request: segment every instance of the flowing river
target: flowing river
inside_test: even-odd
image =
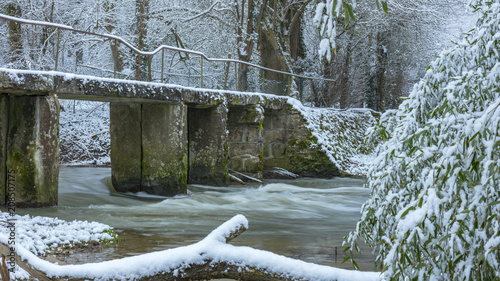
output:
[[[109,187],[111,168],[61,167],[59,185],[59,207],[33,210],[23,210],[18,213],[54,217],[66,220],[86,220],[100,222],[114,227],[122,240],[118,246],[105,249],[96,253],[75,255],[73,262],[101,261],[166,249],[197,242],[225,221],[237,214],[243,214],[249,221],[249,229],[233,240],[230,244],[249,246],[309,262],[351,269],[351,263],[340,264],[345,257],[342,245],[343,237],[353,229],[360,216],[360,208],[369,196],[369,191],[362,187],[364,180],[345,178],[323,179],[308,179],[269,181],[263,184],[241,185],[233,185],[226,187],[215,187],[195,185],[188,185],[188,195],[170,198],[139,194],[121,194],[115,192]],[[365,248],[363,257],[357,257],[356,261],[362,270],[373,270],[373,258]]]

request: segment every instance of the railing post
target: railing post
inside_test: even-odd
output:
[[[118,59],[118,55],[114,56],[112,51],[113,60],[114,70],[114,79],[118,78],[117,77],[117,69]],[[118,41],[115,39],[114,41],[115,47],[118,53]]]
[[[188,69],[188,87],[190,87],[191,83],[191,74],[190,76],[191,72],[191,68],[189,63],[187,63]]]
[[[262,70],[262,93],[265,93],[265,70]]]
[[[238,65],[236,61],[235,64],[235,91],[238,91]]]
[[[226,90],[227,86],[228,77],[229,73],[230,66],[230,62],[228,62],[226,68],[224,83],[223,89]],[[228,59],[231,59],[232,55],[232,54],[229,53],[228,55]]]
[[[201,76],[201,80],[200,85],[201,83],[201,88],[203,88],[203,56],[200,56],[200,63],[201,73],[200,71]]]
[[[161,70],[161,78],[160,83],[163,83],[164,71],[164,48],[162,48],[162,55]]]
[[[59,70],[58,69],[58,61],[59,53],[60,37],[60,30],[61,29],[57,28],[57,37],[56,50],[55,67],[55,71]]]
[[[152,80],[152,70],[151,68],[152,56],[147,55],[149,56],[147,56],[148,64],[148,81],[151,82]]]
[[[139,81],[142,81],[141,68],[141,55],[139,54],[137,54],[135,60],[135,79]]]

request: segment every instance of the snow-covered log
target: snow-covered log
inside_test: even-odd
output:
[[[228,173],[230,181],[233,181],[241,184],[243,185],[247,184],[244,181],[239,178],[235,176],[230,173]]]
[[[207,280],[217,278],[229,278],[239,280],[352,280],[376,280],[380,277],[378,272],[366,272],[352,271],[309,263],[285,257],[269,252],[246,247],[236,247],[226,243],[248,228],[248,221],[243,215],[237,215],[217,228],[201,241],[191,245],[177,248],[109,261],[76,265],[57,265],[41,259],[37,256],[19,245],[14,249],[8,247],[8,236],[0,234],[0,254],[8,256],[13,249],[17,253],[16,263],[40,280],[169,280]]]

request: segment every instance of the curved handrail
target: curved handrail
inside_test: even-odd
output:
[[[147,51],[142,51],[138,49],[121,37],[109,34],[103,34],[75,29],[70,26],[42,21],[28,20],[1,14],[0,15],[0,19],[2,19],[17,23],[49,27],[80,33],[101,37],[119,41],[137,54],[151,57],[158,53],[164,49],[174,51],[176,51],[199,56],[208,61],[213,62],[218,62],[237,63],[276,73],[288,75],[295,77],[314,80],[334,82],[335,80],[331,79],[311,77],[287,72],[264,67],[256,64],[239,60],[231,59],[211,58],[204,54],[204,53],[192,50],[181,48],[165,45],[161,45],[154,50],[149,52]]]

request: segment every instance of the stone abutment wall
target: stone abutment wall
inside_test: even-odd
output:
[[[319,147],[312,148],[316,141],[306,126],[306,121],[299,111],[295,110],[285,101],[279,102],[265,103],[242,107],[229,107],[227,128],[229,133],[228,138],[229,149],[228,168],[259,179],[273,177],[277,175],[269,172],[275,168],[282,168],[300,176],[317,177],[331,177],[339,175],[339,171]]]

